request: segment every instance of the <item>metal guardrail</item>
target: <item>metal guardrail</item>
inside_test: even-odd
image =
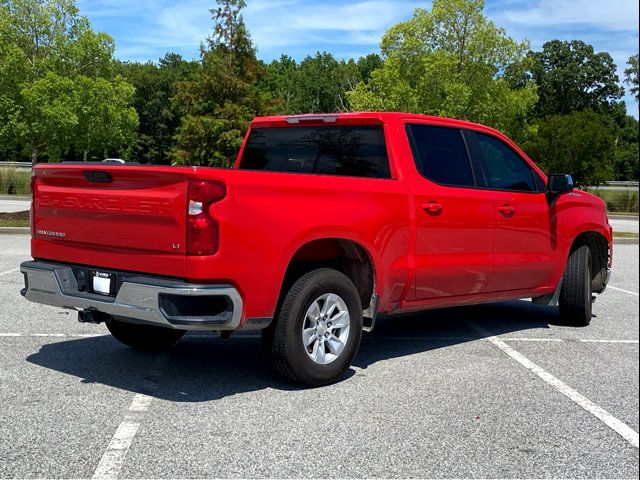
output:
[[[610,186],[631,187],[639,187],[640,183],[637,181],[610,181],[605,183],[605,185]]]
[[[18,162],[2,161],[4,162],[0,162],[0,167],[10,167],[20,169],[27,169],[31,170],[32,166],[31,162]]]

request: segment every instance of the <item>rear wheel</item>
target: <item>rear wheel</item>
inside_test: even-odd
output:
[[[108,329],[115,339],[126,345],[135,349],[145,351],[161,351],[170,347],[183,337],[186,331],[184,330],[173,329],[141,324],[129,323],[113,319],[109,319],[106,323]]]
[[[568,323],[578,326],[588,326],[592,317],[592,305],[593,301],[592,282],[592,260],[590,251],[587,246],[582,246],[572,252],[567,263],[559,298],[559,306],[561,318]]]
[[[297,280],[287,293],[276,315],[274,325],[263,331],[263,346],[271,364],[277,373],[292,383],[313,387],[334,383],[349,367],[359,347],[362,331],[362,310],[359,295],[353,283],[343,274],[335,270],[324,268],[307,273]]]

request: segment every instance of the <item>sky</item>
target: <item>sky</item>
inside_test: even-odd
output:
[[[285,54],[299,60],[318,51],[328,51],[338,58],[360,57],[379,50],[380,39],[388,28],[411,17],[415,8],[430,8],[431,1],[389,0],[247,0],[243,16],[261,60],[269,61]],[[593,45],[596,51],[609,51],[617,67],[621,82],[627,59],[638,51],[639,33],[639,8],[637,0],[486,0],[485,12],[497,25],[506,29],[508,35],[518,40],[528,39],[533,49],[540,49],[544,42],[553,39],[568,40],[579,39]],[[208,9],[215,6],[215,0],[79,0],[77,4],[81,12],[89,18],[94,29],[109,33],[115,39],[117,59],[136,61],[156,61],[168,52],[177,52],[187,59],[199,58],[199,44],[212,30],[212,21]],[[625,98],[628,112],[638,119],[638,103],[628,94]]]

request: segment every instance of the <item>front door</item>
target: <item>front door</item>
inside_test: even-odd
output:
[[[486,292],[494,292],[514,290],[524,290],[551,285],[557,265],[557,251],[553,229],[553,223],[543,181],[528,163],[513,149],[499,138],[479,132],[466,132],[465,136],[471,146],[472,155],[482,171],[483,180],[492,193],[494,205],[495,227],[494,252],[494,269],[491,279],[486,287]]]

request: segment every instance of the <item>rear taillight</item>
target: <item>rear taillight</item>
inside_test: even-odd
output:
[[[209,182],[199,181],[197,182],[189,182],[188,186],[187,207],[187,255],[195,255],[199,256],[216,254],[218,247],[219,239],[218,225],[217,221],[210,216],[209,209],[210,205],[222,199],[226,196],[226,189],[224,184],[215,182]]]
[[[31,177],[30,186],[32,196],[30,208],[30,229],[31,237],[35,239],[35,203],[38,186],[38,180],[34,172]]]

